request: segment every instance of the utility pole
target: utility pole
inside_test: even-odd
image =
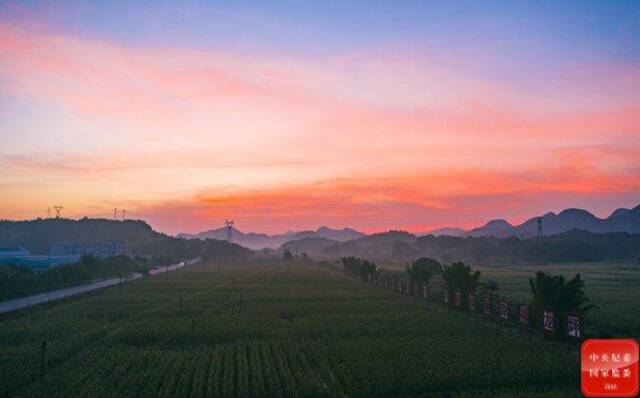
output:
[[[45,383],[46,371],[46,358],[47,342],[46,340],[42,342],[41,349],[41,353],[40,374],[40,383],[44,384]]]

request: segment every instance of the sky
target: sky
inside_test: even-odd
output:
[[[0,219],[45,218],[48,207],[63,205],[63,217],[112,217],[114,208],[125,209],[127,217],[143,219],[164,233],[195,232],[221,226],[226,218],[233,218],[240,230],[272,233],[329,226],[336,228],[349,226],[369,233],[397,229],[419,232],[445,226],[470,228],[500,217],[516,224],[536,215],[572,207],[584,208],[603,218],[616,208],[640,205],[640,2],[636,1],[250,1],[78,1],[0,1]]]

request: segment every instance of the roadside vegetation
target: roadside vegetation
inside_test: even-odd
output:
[[[145,273],[150,265],[146,258],[132,258],[123,255],[102,259],[92,255],[83,255],[78,263],[55,266],[42,271],[38,271],[28,266],[14,265],[0,266],[0,301],[11,299],[68,287],[96,279],[121,275],[125,276],[135,272]]]
[[[153,255],[132,257],[121,255],[102,259],[89,254],[83,255],[77,263],[53,266],[43,270],[23,265],[0,265],[0,301],[12,299],[59,289],[106,277],[125,276],[135,272],[145,273],[150,267],[169,265],[191,258],[201,257],[207,261],[232,261],[250,258],[252,252],[244,247],[226,242],[208,239],[203,241],[178,239],[173,239],[166,242],[167,247]]]

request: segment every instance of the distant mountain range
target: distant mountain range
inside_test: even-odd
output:
[[[557,214],[550,212],[538,217],[534,217],[519,225],[513,225],[503,219],[491,220],[481,227],[466,231],[455,228],[443,228],[419,235],[439,235],[479,237],[483,236],[504,237],[509,237],[513,236],[527,238],[537,235],[538,225],[538,219],[541,220],[543,235],[553,235],[576,229],[597,233],[619,232],[640,233],[640,205],[630,209],[622,208],[614,210],[609,217],[602,219],[585,210],[572,208],[564,210]]]
[[[528,238],[537,235],[538,219],[542,221],[542,230],[544,235],[554,235],[577,229],[595,233],[621,232],[634,233],[640,233],[640,205],[631,209],[621,208],[614,211],[609,217],[602,219],[595,216],[586,210],[573,208],[564,210],[557,214],[550,212],[540,216],[534,217],[519,225],[513,225],[503,219],[491,220],[481,227],[466,231],[459,228],[441,228],[427,232],[418,234],[413,238],[428,235],[462,237],[513,237]],[[232,228],[232,238],[233,242],[254,250],[265,248],[277,248],[288,242],[286,248],[302,251],[314,252],[323,249],[327,249],[336,244],[364,237],[367,235],[350,228],[346,228],[338,230],[323,226],[314,231],[290,231],[283,234],[270,235],[250,232],[244,233],[236,228]],[[206,231],[196,234],[178,234],[177,237],[187,239],[205,239],[210,238],[220,240],[227,240],[227,229],[223,227],[213,230]],[[385,234],[372,235],[374,242],[376,236],[385,236]]]
[[[269,235],[261,233],[244,233],[236,228],[232,228],[232,241],[242,246],[255,250],[266,248],[277,248],[286,242],[300,240],[306,238],[323,238],[332,241],[341,242],[359,238],[366,235],[351,228],[346,228],[338,230],[323,226],[314,231],[310,230],[306,231],[289,231],[283,234]],[[201,232],[195,235],[182,233],[177,235],[178,238],[191,239],[205,239],[209,238],[223,240],[227,240],[227,227],[222,227],[217,229]]]
[[[451,236],[458,237],[463,235],[467,232],[463,229],[454,227],[443,227],[445,228],[440,228],[423,233],[418,233],[417,236],[433,235],[434,236]]]
[[[343,242],[326,239],[308,238],[287,242],[283,247],[317,256],[332,258],[344,256],[357,256],[370,259],[407,261],[423,256],[437,258],[447,262],[459,260],[467,262],[486,264],[495,261],[521,262],[525,263],[544,261],[552,262],[639,261],[640,223],[640,205],[632,209],[618,209],[605,219],[598,218],[586,210],[576,209],[566,209],[558,214],[548,213],[538,217],[534,217],[519,225],[513,225],[505,220],[492,220],[481,227],[468,231],[455,228],[441,228],[428,233],[415,235],[402,231],[391,231],[369,235]],[[540,220],[545,237],[543,253],[539,248],[535,239],[538,229],[538,220]],[[500,238],[515,237],[524,239],[500,239]]]

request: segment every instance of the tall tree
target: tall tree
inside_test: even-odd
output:
[[[423,284],[428,284],[434,274],[440,274],[442,271],[442,266],[437,260],[430,258],[421,257],[405,268],[408,275],[411,280],[416,283]]]
[[[461,262],[456,262],[449,266],[445,265],[442,273],[442,277],[450,294],[457,291],[461,292],[463,305],[466,308],[468,299],[468,294],[475,291],[478,285],[478,281],[481,273],[478,271],[472,272],[471,267]]]
[[[567,314],[572,313],[582,314],[595,307],[587,297],[584,290],[586,286],[578,273],[571,280],[566,281],[564,277],[560,275],[549,275],[541,271],[537,271],[535,280],[529,279],[532,298],[532,308],[534,315],[544,310],[548,310],[553,311],[558,321],[556,324],[556,336],[563,336],[566,326],[562,320],[566,319]],[[539,322],[538,318],[534,316],[533,322]]]

